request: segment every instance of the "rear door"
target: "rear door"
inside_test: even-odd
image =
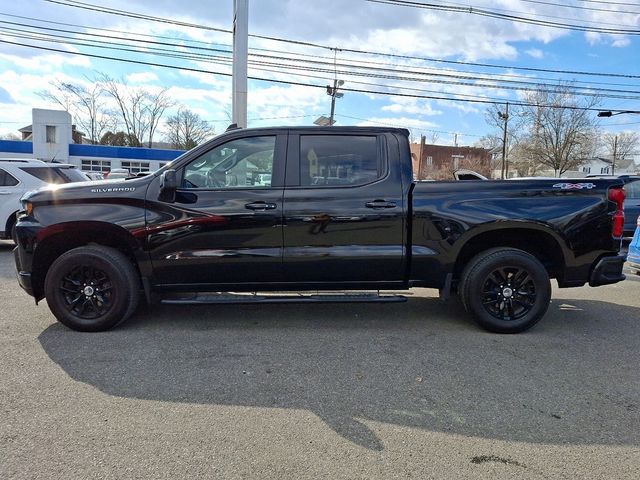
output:
[[[284,208],[284,256],[283,261],[285,280],[300,285],[335,283],[337,287],[355,283],[395,282],[403,279],[404,259],[404,202],[399,174],[390,164],[385,134],[367,133],[335,133],[326,132],[290,134],[289,141]]]
[[[0,167],[0,232],[5,232],[4,235],[9,238],[11,225],[15,221],[14,215],[20,208],[20,199],[25,190],[25,186],[15,177],[6,170]]]

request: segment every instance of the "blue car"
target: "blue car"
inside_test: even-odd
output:
[[[640,215],[637,219],[637,224],[633,238],[629,246],[627,260],[632,271],[635,273],[640,275]]]

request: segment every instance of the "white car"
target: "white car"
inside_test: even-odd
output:
[[[13,229],[17,213],[21,206],[20,199],[24,193],[51,184],[57,184],[84,181],[89,181],[88,177],[73,165],[43,162],[39,160],[23,159],[0,159],[0,239],[13,239]]]

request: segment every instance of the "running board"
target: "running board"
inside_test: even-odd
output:
[[[160,303],[174,305],[217,304],[285,303],[376,303],[399,302],[406,302],[407,298],[403,295],[395,294],[362,293],[328,294],[297,294],[241,293],[208,293],[204,294],[191,294],[187,296],[183,295],[171,298],[163,298]]]

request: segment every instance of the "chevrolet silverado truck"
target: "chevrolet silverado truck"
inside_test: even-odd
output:
[[[414,181],[407,130],[366,127],[285,127],[256,129],[233,129],[186,153],[149,176],[117,181],[60,185],[24,195],[16,229],[15,259],[19,285],[38,301],[44,298],[58,321],[75,330],[100,331],[116,326],[134,312],[141,297],[149,301],[179,299],[178,303],[202,302],[223,292],[267,292],[266,301],[278,292],[399,290],[420,287],[439,289],[443,298],[457,292],[467,310],[481,327],[494,332],[513,333],[529,329],[545,314],[551,299],[551,278],[561,287],[597,286],[623,281],[624,256],[619,254],[623,223],[624,182],[617,179],[555,179],[511,181]]]

